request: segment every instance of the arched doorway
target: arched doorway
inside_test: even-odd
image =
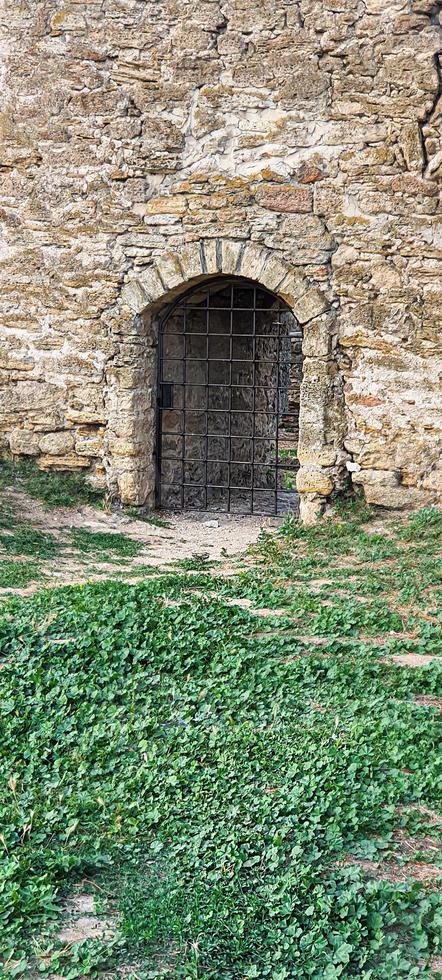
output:
[[[222,511],[243,514],[277,514],[297,511],[298,503],[295,482],[298,467],[299,401],[302,372],[302,332],[294,314],[280,298],[251,280],[225,276],[200,283],[178,299],[166,312],[160,321],[158,358],[157,465],[157,506],[166,509]]]

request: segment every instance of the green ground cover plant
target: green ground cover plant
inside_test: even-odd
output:
[[[141,508],[131,507],[124,507],[123,511],[125,515],[138,521],[142,521],[151,525],[163,528],[169,528],[172,526],[170,521],[166,520],[165,518],[153,513],[146,511]]]
[[[97,555],[101,552],[110,552],[111,554],[120,556],[123,558],[136,556],[143,550],[144,544],[132,539],[121,533],[115,532],[92,532],[83,528],[75,528],[70,533],[70,538],[74,548],[80,552],[87,553],[92,553]]]
[[[40,580],[43,578],[39,563],[32,561],[21,561],[7,560],[1,557],[0,562],[0,588],[23,588],[33,581]]]
[[[83,528],[76,528],[71,531],[61,531],[56,535],[50,531],[42,530],[20,515],[20,508],[13,496],[12,499],[0,500],[0,589],[16,589],[24,587],[32,581],[45,578],[45,573],[54,570],[54,559],[74,553],[74,558],[81,562],[86,561],[86,574],[93,575],[97,570],[89,563],[92,555],[94,559],[117,564],[120,570],[143,551],[143,544],[120,533],[93,532]]]
[[[21,523],[10,532],[5,531],[0,533],[0,549],[4,551],[9,555],[17,555],[34,556],[41,559],[53,558],[59,553],[61,545],[52,534],[43,532],[26,523]]]
[[[0,489],[8,487],[23,490],[31,496],[44,504],[47,508],[60,507],[70,507],[90,504],[96,507],[103,507],[104,493],[90,486],[81,474],[71,474],[64,472],[57,472],[49,473],[39,470],[33,461],[12,462],[2,459],[0,463]]]
[[[0,530],[6,529],[10,531],[14,526],[16,522],[16,516],[13,508],[9,502],[0,499]]]
[[[0,612],[0,698],[3,728],[0,746],[0,949],[5,977],[55,972],[70,978],[104,976],[112,964],[136,962],[136,977],[220,980],[326,978],[377,980],[435,976],[434,961],[442,945],[442,894],[436,878],[415,877],[413,861],[400,844],[402,834],[440,841],[442,825],[428,816],[441,811],[441,719],[437,699],[442,698],[441,525],[433,509],[381,531],[358,503],[336,520],[308,530],[287,520],[277,536],[263,535],[248,569],[231,578],[217,577],[204,563],[135,584],[113,581],[42,591],[28,599],[9,599]],[[117,922],[115,939],[71,948],[57,940],[63,897],[83,880],[96,883],[105,911],[111,906]],[[396,666],[390,654],[403,651],[434,653],[431,664],[411,670]],[[253,609],[231,605],[247,597]],[[442,856],[432,851],[431,863],[442,865]],[[370,874],[363,861],[373,862],[379,871]],[[388,872],[397,867],[410,871],[396,877]]]
[[[170,564],[175,568],[181,569],[184,571],[203,571],[209,569],[221,563],[219,561],[211,559],[209,553],[194,553],[191,557],[177,560]]]

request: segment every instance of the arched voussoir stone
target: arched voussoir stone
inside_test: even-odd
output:
[[[190,243],[177,250],[169,251],[154,259],[149,267],[127,281],[123,288],[121,296],[122,302],[136,315],[150,307],[153,311],[166,301],[171,301],[182,292],[201,279],[218,275],[237,275],[257,282],[281,297],[292,309],[299,322],[303,324],[330,308],[330,304],[321,290],[311,285],[301,266],[293,265],[272,250],[256,243],[225,239],[209,239]]]

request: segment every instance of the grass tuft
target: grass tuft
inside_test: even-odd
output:
[[[38,469],[34,462],[22,461],[13,463],[6,460],[0,460],[0,488],[10,488],[21,489],[34,498],[42,502],[48,509],[56,507],[71,507],[89,504],[95,507],[103,507],[104,497],[103,491],[95,489],[87,483],[83,475],[63,472],[55,472],[47,473]]]
[[[442,512],[434,507],[423,508],[409,518],[405,526],[398,529],[398,536],[407,541],[412,541],[418,536],[422,536],[426,539],[440,538],[442,531]]]
[[[38,563],[34,562],[2,560],[0,566],[0,588],[25,588],[30,582],[39,580],[43,577]]]
[[[3,531],[0,535],[0,548],[8,554],[32,556],[42,559],[54,558],[59,553],[62,546],[52,534],[43,532],[33,527],[32,525],[23,523],[17,527],[13,527],[10,532]]]
[[[135,520],[150,524],[150,525],[162,528],[169,528],[173,525],[167,520],[157,514],[146,511],[140,508],[125,507],[123,512],[127,516]]]
[[[175,568],[181,569],[184,571],[203,571],[211,568],[220,563],[219,561],[210,558],[209,553],[195,553],[189,558],[178,559],[170,564]]]
[[[108,552],[123,557],[133,557],[138,555],[143,550],[144,544],[128,537],[121,533],[93,532],[83,528],[79,528],[70,531],[70,538],[76,550],[86,553],[92,553],[97,554],[101,552]]]

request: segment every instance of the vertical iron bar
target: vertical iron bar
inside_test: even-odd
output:
[[[162,503],[162,485],[161,460],[163,433],[163,418],[161,402],[163,367],[162,369],[163,347],[164,329],[167,322],[162,319],[158,326],[157,370],[157,374],[156,435],[156,506],[161,509]]]
[[[183,381],[182,390],[183,394],[182,417],[182,427],[181,431],[182,445],[182,463],[181,486],[181,505],[183,511],[184,509],[185,459],[185,444],[186,422],[186,393],[187,375],[186,368],[187,346],[187,301],[185,297],[183,304]]]
[[[276,397],[276,449],[275,472],[275,515],[278,515],[278,488],[279,466],[279,414],[280,404],[280,364],[281,342],[281,315],[280,304],[278,301],[278,322],[277,345],[277,374]]]
[[[209,441],[208,430],[209,394],[209,372],[210,368],[209,361],[209,343],[210,309],[209,304],[210,288],[207,289],[206,306],[206,331],[207,335],[206,342],[206,413],[205,454],[205,509],[207,512],[208,506],[208,461]]]
[[[229,349],[229,416],[228,414],[229,422],[228,441],[229,445],[228,458],[228,499],[227,512],[230,512],[231,508],[231,455],[232,425],[232,368],[233,346],[233,316],[234,288],[233,283],[231,283],[230,304],[230,326]]]
[[[252,352],[253,374],[252,373],[253,385],[252,434],[252,461],[251,472],[252,476],[251,485],[251,514],[254,514],[254,497],[255,475],[255,446],[256,424],[256,304],[256,287],[254,288],[253,309],[252,334]]]

